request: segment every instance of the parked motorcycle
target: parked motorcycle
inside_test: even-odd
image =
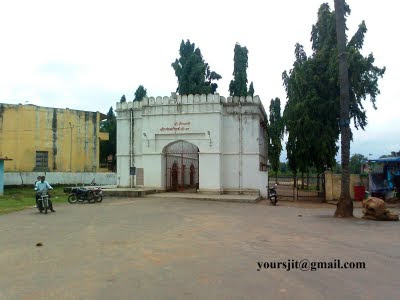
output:
[[[72,188],[70,194],[68,198],[68,202],[74,204],[72,203],[88,201],[89,203],[93,203],[97,201],[96,200],[94,196],[93,190],[90,190],[85,188],[75,187],[77,188]]]
[[[274,187],[270,188],[269,189],[269,199],[271,203],[271,204],[275,206],[277,204],[278,200],[277,191],[276,192],[277,184],[275,184]]]
[[[95,197],[96,202],[102,202],[103,198],[102,191],[101,187],[98,187],[92,190],[94,194],[94,199]]]
[[[102,193],[102,189],[99,187],[95,189],[90,189],[75,187],[77,188],[72,188],[70,194],[68,198],[68,202],[72,204],[78,202],[82,202],[87,201],[90,203],[101,202],[103,199]]]
[[[40,213],[45,212],[46,215],[49,208],[50,210],[49,205],[49,196],[46,191],[41,191],[43,192],[38,192],[39,197],[38,198],[39,206],[38,204],[38,209]]]

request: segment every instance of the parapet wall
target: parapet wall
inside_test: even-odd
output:
[[[32,186],[32,192],[33,190],[33,184],[35,183],[38,176],[46,175],[46,180],[52,185],[64,185],[64,184],[68,185],[75,184],[80,185],[84,184],[87,185],[91,183],[94,178],[97,185],[117,185],[117,177],[116,173],[103,173],[81,172],[46,172],[44,175],[44,172],[5,172],[4,175],[4,184],[9,186],[16,185],[28,185]]]
[[[226,98],[218,94],[198,95],[191,95],[178,95],[175,97],[167,97],[169,96],[161,97],[145,97],[142,101],[138,101],[119,103],[119,101],[116,105],[116,111],[131,109],[139,109],[146,106],[173,105],[184,104],[195,104],[218,103],[222,104],[249,103],[260,104],[262,105],[259,96],[236,97],[228,97]]]

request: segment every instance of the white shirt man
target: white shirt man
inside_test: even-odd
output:
[[[50,189],[53,189],[47,181],[45,181],[45,177],[43,176],[42,176],[40,181],[36,182],[35,186],[35,190],[38,192],[41,192],[46,191]],[[49,195],[49,207],[52,212],[56,212],[55,211],[53,208],[52,201],[51,203],[50,197],[50,193]],[[39,205],[39,208],[40,212],[42,212],[42,208],[41,205]],[[39,197],[38,193],[37,193],[36,198],[37,202]],[[40,204],[40,203],[38,202],[38,204]]]

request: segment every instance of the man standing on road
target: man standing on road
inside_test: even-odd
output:
[[[36,196],[36,200],[39,205],[39,210],[42,211],[41,202],[37,200],[39,200],[40,193],[45,191],[46,193],[49,189],[53,189],[45,179],[45,176],[42,176],[40,181],[36,182],[35,189],[37,191]],[[50,199],[50,194],[48,194],[49,198],[49,207],[52,212],[56,212],[55,211],[53,208],[52,202]]]

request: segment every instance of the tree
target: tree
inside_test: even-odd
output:
[[[332,172],[335,174],[341,174],[342,172],[341,163],[339,162],[335,162],[334,166],[333,164]]]
[[[288,172],[288,168],[287,163],[283,162],[280,162],[279,172],[283,174],[286,174]]]
[[[395,152],[397,151],[391,151],[391,154],[387,155],[383,155],[378,158],[383,158],[396,157],[400,157],[400,149],[399,151]]]
[[[249,87],[249,89],[247,95],[252,96],[253,98],[254,94],[254,91],[255,93],[253,83],[252,81]]]
[[[101,141],[100,152],[100,159],[101,161],[105,161],[109,155],[113,155],[114,159],[115,158],[116,150],[116,117],[115,115],[112,107],[111,106],[107,114],[107,118],[101,122],[100,127],[100,131],[103,132],[108,132],[109,134],[109,140],[107,141]]]
[[[336,13],[330,10],[329,4],[324,3],[319,9],[317,22],[312,28],[311,39],[313,52],[311,56],[307,56],[301,45],[297,44],[295,50],[296,60],[291,71],[282,73],[288,101],[285,107],[284,116],[286,129],[289,135],[286,147],[288,152],[289,166],[304,170],[313,166],[320,172],[326,168],[332,168],[335,163],[335,158],[338,148],[336,143],[345,127],[349,128],[348,123],[352,120],[356,129],[364,129],[367,123],[366,112],[361,101],[369,98],[375,107],[376,98],[379,94],[378,79],[383,76],[385,69],[374,66],[374,56],[370,54],[364,57],[361,53],[367,26],[362,22],[354,36],[350,40],[345,49],[348,53],[349,96],[349,118],[343,118],[341,114],[338,55],[338,49],[336,33]],[[349,7],[345,5],[346,13],[350,13]],[[347,133],[351,139],[350,128]]]
[[[180,94],[213,94],[216,92],[218,85],[214,82],[222,78],[218,73],[211,71],[209,66],[203,59],[200,49],[195,47],[188,39],[186,43],[182,40],[179,51],[180,57],[171,64],[174,70],[178,80],[178,86],[176,91]]]
[[[284,129],[283,122],[281,114],[280,98],[276,98],[271,100],[269,109],[270,115],[270,120],[268,132],[269,132],[269,160],[271,164],[272,169],[275,173],[276,178],[280,165],[280,155],[282,150],[282,146],[281,142],[283,137]]]
[[[229,90],[231,96],[247,96],[248,92],[247,89],[247,82],[248,82],[247,78],[248,56],[248,51],[246,47],[241,46],[237,42],[234,49],[234,69],[233,73],[234,79],[230,81]]]
[[[125,103],[126,102],[126,98],[125,95],[122,95],[121,100],[120,98],[120,103]]]
[[[351,174],[360,174],[361,172],[362,165],[368,161],[367,157],[361,154],[353,154],[350,159],[350,170]]]
[[[341,140],[341,159],[342,165],[341,188],[341,193],[335,214],[336,217],[353,217],[353,203],[350,196],[350,172],[349,167],[351,131],[350,130],[350,115],[349,111],[350,101],[350,89],[349,76],[348,57],[346,43],[347,43],[346,39],[345,0],[335,0],[336,22],[337,46],[339,62],[340,101],[340,118]]]
[[[287,95],[287,101],[283,115],[286,130],[288,134],[288,140],[286,145],[288,164],[295,177],[298,171],[305,173],[313,165],[312,160],[312,151],[311,147],[313,138],[312,133],[319,128],[312,123],[314,119],[312,115],[314,110],[313,104],[314,100],[312,101],[306,101],[310,98],[308,93],[312,88],[312,68],[311,60],[307,56],[302,46],[297,44],[295,48],[295,54],[296,60],[289,74],[285,71],[283,74],[283,80]]]
[[[144,87],[143,85],[139,85],[139,86],[135,92],[135,97],[133,101],[142,101],[143,98],[147,96],[147,91]]]

